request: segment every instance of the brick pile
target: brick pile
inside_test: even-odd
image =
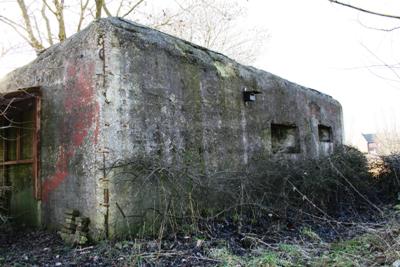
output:
[[[89,225],[90,221],[89,218],[80,216],[80,211],[72,209],[65,210],[65,222],[62,227],[61,231],[59,233],[64,242],[71,245],[86,245],[89,241]]]

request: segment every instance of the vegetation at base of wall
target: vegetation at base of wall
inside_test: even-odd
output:
[[[374,157],[370,160],[370,165],[371,173],[374,177],[376,185],[376,188],[383,197],[387,197],[389,199],[399,198],[400,178],[400,153],[393,153],[391,154]]]
[[[382,177],[378,179],[369,172],[367,159],[361,152],[351,147],[343,146],[336,148],[333,154],[317,159],[290,160],[283,157],[262,158],[252,159],[252,168],[241,171],[222,170],[206,174],[193,166],[186,166],[176,169],[154,164],[154,162],[145,159],[137,160],[126,166],[120,173],[134,173],[134,180],[126,179],[120,184],[121,188],[140,188],[140,192],[135,194],[131,199],[138,199],[143,211],[141,214],[130,214],[130,205],[121,205],[126,217],[122,219],[125,228],[130,234],[149,235],[161,238],[168,233],[188,233],[203,232],[208,229],[210,224],[222,221],[229,221],[230,227],[235,227],[238,232],[250,227],[266,228],[277,222],[289,225],[304,218],[322,218],[329,220],[371,210],[380,213],[380,201],[376,193],[383,194],[387,189],[383,181],[388,178]],[[141,225],[141,227],[132,229],[132,225]],[[391,187],[390,190],[396,191],[398,187]]]
[[[274,231],[256,233],[247,231],[240,234],[233,230],[221,229],[219,235],[210,237],[200,235],[200,233],[189,235],[169,235],[163,239],[137,238],[130,240],[105,240],[87,247],[65,247],[59,236],[50,232],[28,230],[20,232],[0,232],[0,266],[11,266],[100,266],[238,266],[245,267],[288,266],[397,266],[400,262],[400,248],[399,237],[400,229],[398,213],[392,208],[382,206],[385,215],[373,224],[370,220],[366,222],[351,223],[341,228],[335,227],[338,232],[334,239],[328,240],[326,235],[311,225],[301,224],[295,230],[278,233]]]
[[[375,229],[364,225],[366,232],[346,240],[340,240],[330,243],[325,242],[321,239],[318,241],[310,241],[300,240],[296,242],[291,241],[290,243],[280,242],[276,244],[272,244],[267,248],[253,250],[251,254],[245,256],[239,257],[226,247],[214,249],[209,252],[209,256],[214,259],[219,261],[218,266],[248,266],[254,267],[269,266],[273,267],[278,266],[334,266],[338,267],[357,266],[376,266],[383,265],[388,266],[395,262],[399,262],[399,246],[397,238],[400,225],[396,224],[390,224],[383,228]]]

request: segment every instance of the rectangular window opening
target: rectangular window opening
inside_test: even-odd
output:
[[[332,142],[332,128],[328,126],[322,125],[318,125],[318,129],[319,139],[320,142]]]
[[[296,125],[272,124],[271,125],[271,131],[272,153],[288,153],[292,154],[296,153],[300,153],[300,144],[299,131]]]

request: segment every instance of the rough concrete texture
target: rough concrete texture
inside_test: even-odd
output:
[[[0,93],[5,93],[22,89],[40,86],[42,94],[41,132],[40,155],[40,175],[42,182],[42,199],[36,204],[41,206],[42,217],[42,223],[49,226],[58,227],[63,219],[63,211],[68,208],[75,208],[81,210],[87,216],[93,217],[97,216],[98,203],[95,197],[97,189],[97,169],[99,165],[97,161],[98,127],[100,92],[97,96],[96,84],[102,74],[102,66],[98,56],[98,47],[97,43],[98,27],[94,25],[65,41],[50,48],[40,55],[31,63],[8,74],[0,83]]]
[[[334,146],[342,143],[343,134],[341,105],[335,100],[317,91],[303,87],[261,70],[241,65],[222,55],[152,29],[117,18],[108,18],[92,23],[89,27],[65,41],[48,49],[30,64],[9,74],[0,82],[0,93],[8,92],[40,85],[42,91],[41,176],[43,185],[42,208],[43,224],[57,226],[62,222],[64,209],[73,208],[90,218],[93,233],[103,235],[107,223],[111,235],[117,235],[124,223],[118,204],[126,215],[137,214],[148,216],[142,212],[153,200],[152,191],[145,191],[133,183],[120,182],[121,176],[115,169],[103,168],[134,161],[141,158],[150,158],[166,166],[186,166],[195,161],[205,174],[223,170],[237,170],[249,165],[258,157],[279,155],[289,158],[317,157],[330,152]],[[243,99],[244,88],[262,92],[256,96],[256,101],[245,103]]]

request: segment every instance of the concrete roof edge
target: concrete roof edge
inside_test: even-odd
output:
[[[38,62],[43,58],[50,56],[59,49],[68,45],[73,40],[82,36],[93,28],[102,29],[108,27],[116,27],[124,30],[137,32],[148,35],[150,37],[154,36],[167,43],[174,43],[179,42],[190,48],[192,50],[207,55],[208,59],[203,59],[203,63],[208,60],[208,64],[217,61],[233,66],[239,73],[252,72],[269,75],[291,84],[311,94],[329,99],[336,104],[341,105],[338,101],[332,97],[317,90],[309,88],[303,86],[285,79],[279,76],[255,67],[241,64],[225,55],[221,53],[214,51],[161,31],[140,24],[126,19],[115,17],[109,17],[96,20],[94,21],[81,31],[72,35],[62,43],[58,43],[46,49],[41,53],[34,60],[29,63],[10,72],[0,79],[0,88],[1,90],[1,85],[14,77],[20,72],[32,65]],[[167,46],[162,48],[167,49]]]
[[[264,70],[256,68],[252,66],[246,65],[239,63],[233,59],[219,52],[217,52],[180,38],[146,26],[140,24],[132,21],[121,18],[114,17],[110,17],[99,20],[100,23],[110,24],[121,29],[140,32],[140,33],[157,34],[167,39],[171,42],[175,42],[177,41],[182,42],[190,47],[195,50],[200,50],[206,53],[211,59],[234,65],[236,67],[245,69],[270,75],[285,81],[298,87],[312,94],[331,99],[334,102],[340,105],[340,103],[330,95],[323,93],[315,89],[309,88],[293,82],[274,74]]]

